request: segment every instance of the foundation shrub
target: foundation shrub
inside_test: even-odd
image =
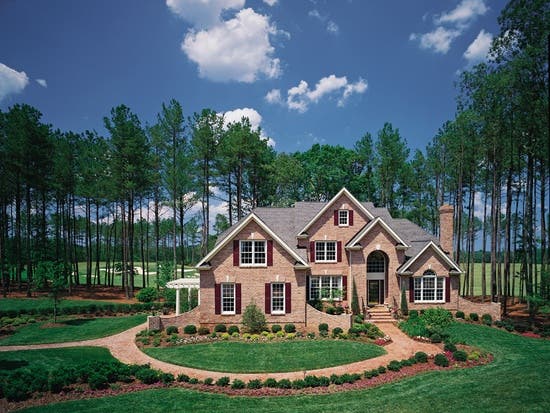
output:
[[[227,332],[231,335],[233,335],[235,333],[239,334],[239,327],[234,325],[230,325],[232,326],[229,326]]]
[[[206,335],[210,334],[210,332],[209,328],[205,326],[200,326],[197,332],[200,335]]]
[[[225,324],[217,324],[214,328],[214,332],[219,333],[223,333],[227,332],[227,328]]]
[[[409,318],[417,318],[419,315],[418,310],[410,310],[409,313]]]
[[[245,382],[239,379],[234,379],[232,383],[231,384],[231,388],[234,389],[243,389],[246,387]]]
[[[294,333],[296,332],[296,328],[294,324],[290,323],[284,325],[284,331],[287,333]]]
[[[473,312],[469,314],[469,318],[470,320],[475,322],[479,321],[479,317],[478,314]]]
[[[272,333],[276,333],[280,331],[282,331],[282,329],[281,325],[277,324],[275,324],[271,326],[271,331]]]
[[[245,327],[246,331],[250,333],[259,333],[267,329],[267,325],[265,315],[255,303],[251,302],[252,303],[248,304],[243,313],[243,317],[242,322]]]
[[[222,376],[224,377],[220,377],[216,382],[216,385],[220,387],[224,387],[228,386],[230,382],[230,378],[226,376]]]
[[[318,327],[318,331],[321,332],[327,332],[329,331],[329,327],[328,324],[324,323],[320,323]]]
[[[486,326],[491,326],[493,322],[492,316],[489,314],[483,314],[481,318],[483,324],[488,325]]]
[[[166,329],[166,334],[168,335],[177,334],[178,332],[178,327],[176,326],[168,326]]]
[[[197,332],[197,330],[196,326],[191,324],[192,325],[186,325],[183,330],[185,334],[196,334]]]
[[[448,367],[449,365],[449,361],[445,355],[440,353],[438,355],[437,353],[434,359],[434,363],[438,366],[444,367]]]
[[[465,314],[464,312],[459,310],[460,311],[456,311],[455,316],[458,319],[465,319]]]
[[[342,328],[338,327],[335,327],[332,331],[332,336],[336,338],[343,334],[343,332]]]

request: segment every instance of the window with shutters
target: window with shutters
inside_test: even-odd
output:
[[[267,266],[267,257],[266,240],[240,240],[240,266]]]
[[[236,314],[235,307],[235,283],[221,283],[221,314]]]
[[[271,283],[271,314],[285,314],[285,283]]]
[[[341,226],[349,226],[349,210],[338,210],[338,225]]]
[[[438,277],[432,270],[428,270],[420,277],[414,279],[414,302],[445,302],[445,277]]]
[[[336,254],[337,242],[335,241],[315,241],[315,262],[328,262],[332,263],[337,262],[337,252]]]
[[[329,276],[310,276],[309,279],[310,284],[309,287],[309,300],[341,300],[343,295],[342,280],[342,276],[335,276],[331,275]]]

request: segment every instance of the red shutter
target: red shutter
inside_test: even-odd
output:
[[[354,212],[353,210],[349,210],[348,215],[349,226],[353,226],[354,224]]]
[[[410,279],[409,292],[409,302],[414,302],[414,279],[411,275]]]
[[[241,296],[241,285],[242,284],[239,283],[235,284],[235,310],[236,314],[241,314],[241,306],[242,308],[241,301],[242,303]]]
[[[451,293],[451,289],[450,276],[449,276],[445,278],[445,302],[449,302],[452,300],[450,299]]]
[[[337,241],[337,262],[341,262],[342,260],[342,243],[341,241]]]
[[[273,266],[273,241],[271,240],[267,240],[267,266]]]
[[[214,290],[215,308],[215,314],[221,314],[221,285],[219,284],[215,284]]]
[[[285,283],[285,312],[286,314],[291,313],[291,283]]]
[[[337,226],[338,226],[339,222],[338,221],[338,210],[335,210],[334,213],[334,225]]]
[[[308,276],[306,276],[306,301],[310,300],[310,277]]]
[[[233,266],[239,266],[239,242],[238,240],[234,240],[233,243]]]
[[[266,283],[265,286],[265,312],[266,314],[270,314],[271,312],[271,285],[270,283]]]
[[[310,243],[310,262],[315,262],[315,243],[316,242],[312,241]]]
[[[343,276],[342,279],[342,300],[347,301],[347,285],[348,285],[347,281],[348,277],[347,276]]]

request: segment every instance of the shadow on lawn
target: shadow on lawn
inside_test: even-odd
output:
[[[95,320],[93,319],[82,319],[78,318],[80,319],[74,319],[63,321],[62,324],[72,326],[81,326],[91,322]]]
[[[0,359],[0,370],[16,370],[16,369],[28,366],[30,364],[26,361],[24,360],[4,360]]]

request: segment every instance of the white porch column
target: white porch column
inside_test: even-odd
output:
[[[176,288],[176,316],[180,315],[180,292],[181,288]]]

